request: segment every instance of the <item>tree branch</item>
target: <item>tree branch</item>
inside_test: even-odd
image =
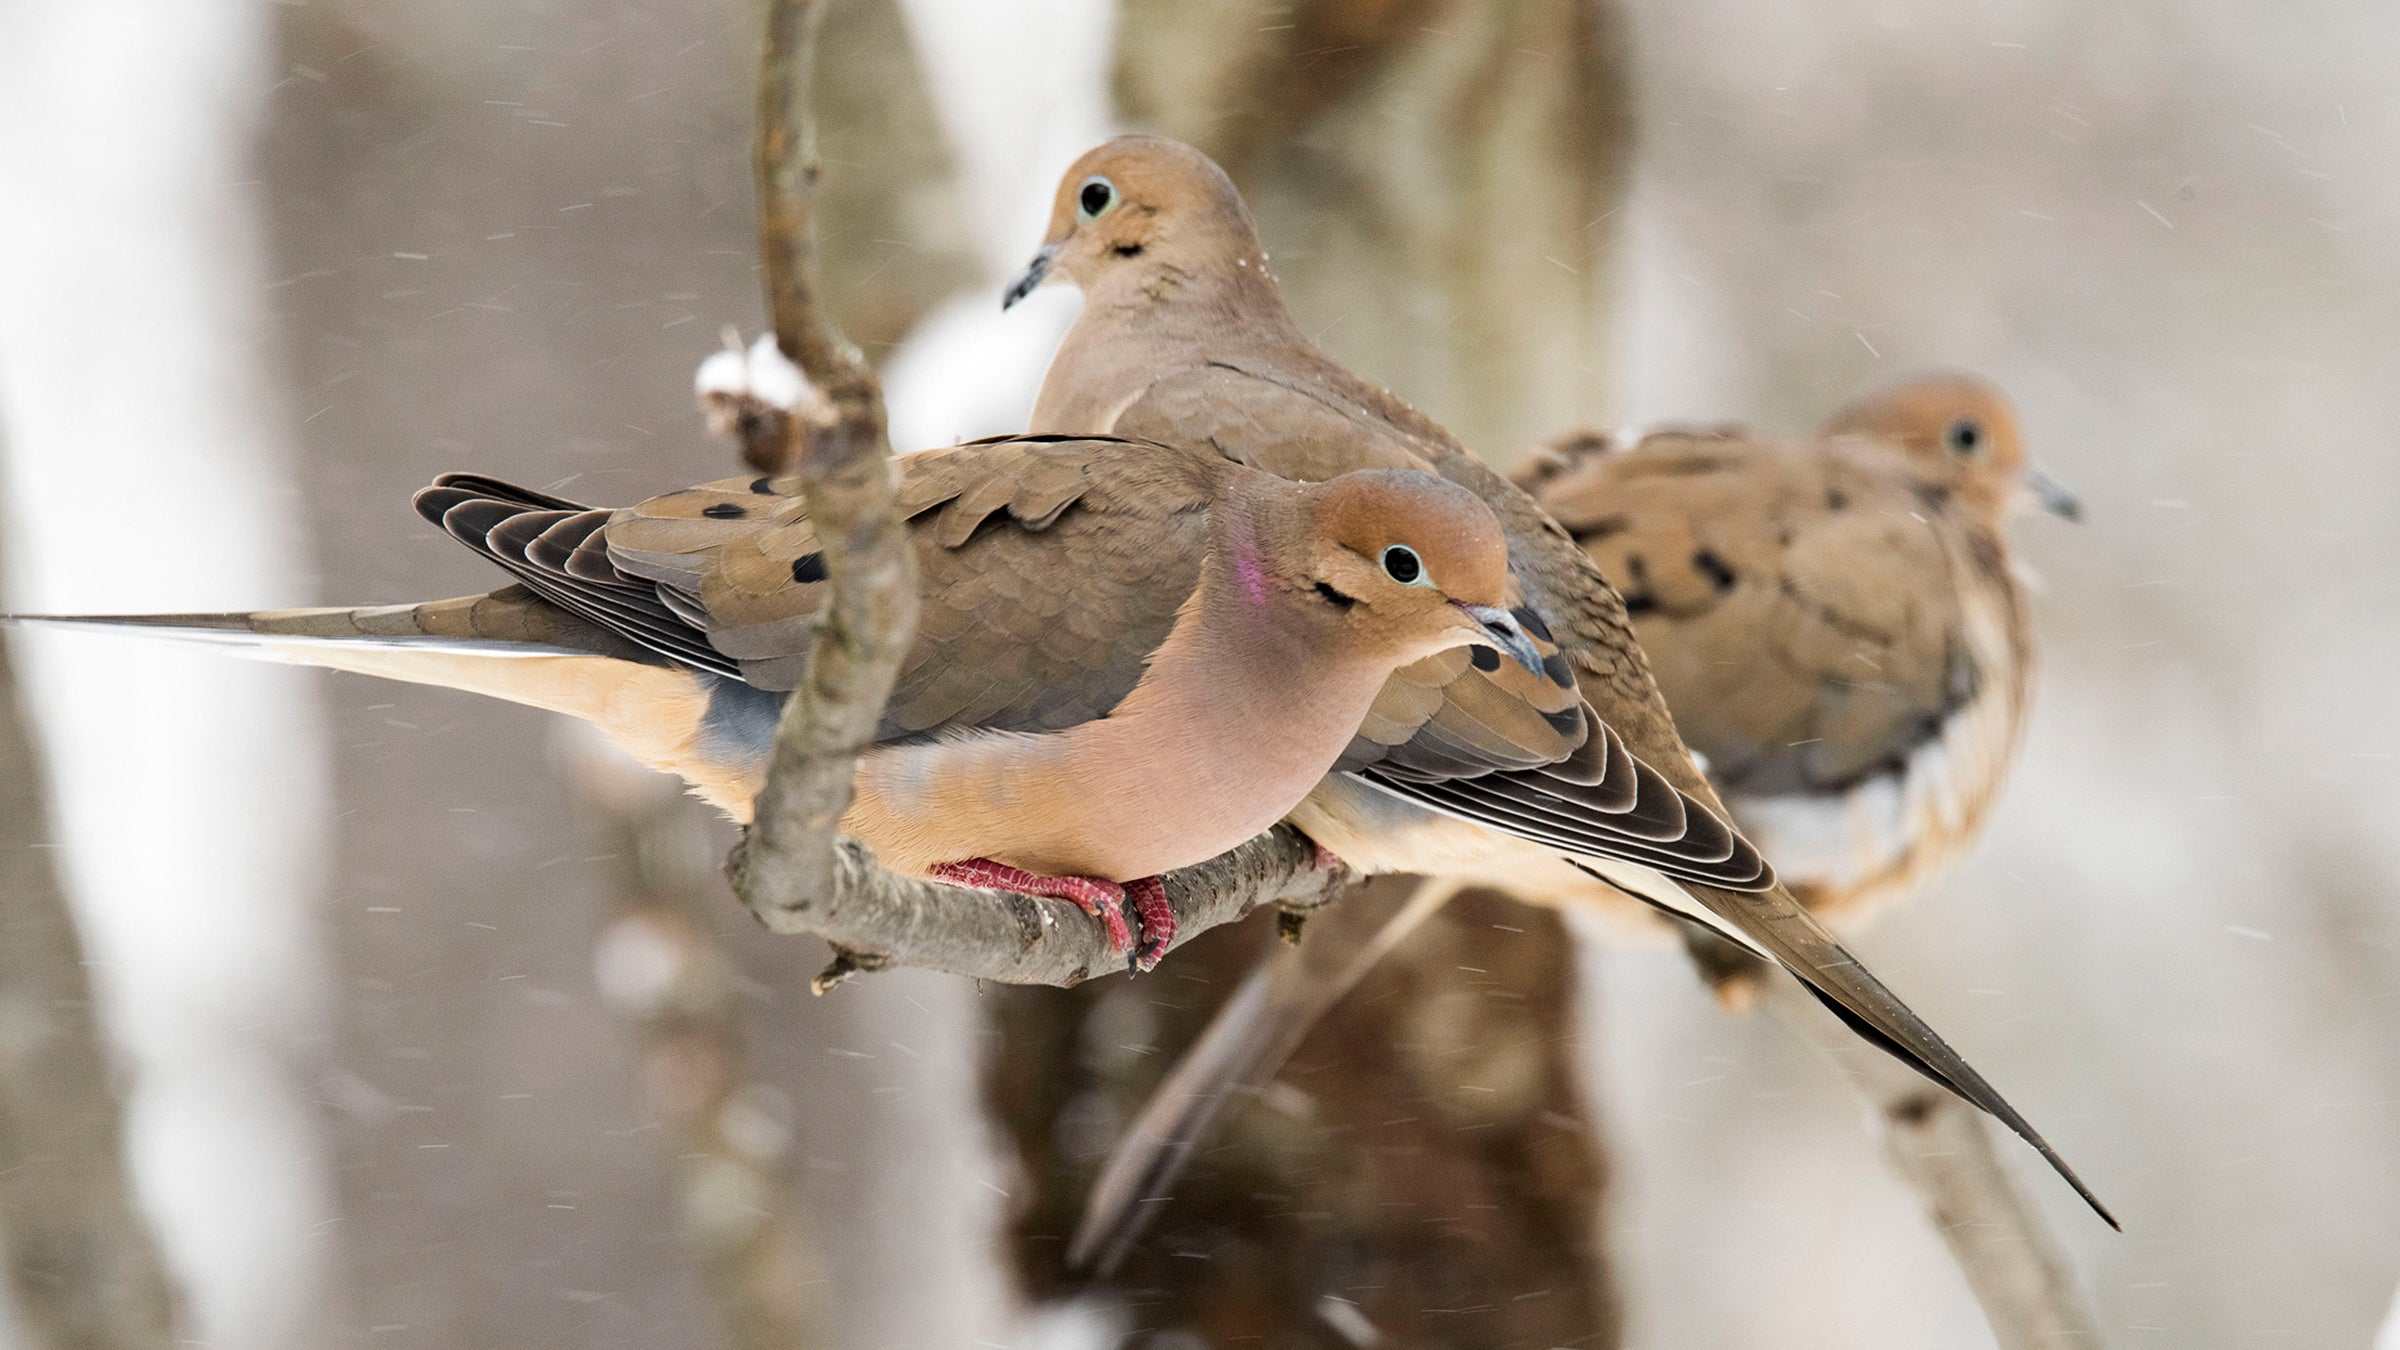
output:
[[[2055,1235],[2045,1226],[2034,1204],[1998,1156],[1991,1127],[1970,1105],[1920,1080],[1903,1091],[1876,1091],[1887,1156],[1894,1168],[1912,1184],[1980,1304],[2000,1350],[2102,1350],[2108,1341]]]
[[[858,841],[836,835],[830,852],[834,883],[818,891],[779,892],[790,905],[752,911],[774,931],[817,933],[841,948],[874,954],[889,964],[919,967],[1004,983],[1067,986],[1125,969],[1126,954],[1111,950],[1102,927],[1069,901],[921,882],[882,870]],[[1326,903],[1357,877],[1350,870],[1319,866],[1314,844],[1289,827],[1281,827],[1226,854],[1163,878],[1179,926],[1170,950],[1203,932],[1233,922],[1268,904],[1301,911]],[[754,839],[737,848],[732,864],[737,891],[755,895],[759,883],[742,879],[746,856],[756,851]]]
[[[783,712],[752,826],[728,867],[743,904],[774,932],[815,932],[874,963],[915,965],[1011,983],[1071,984],[1120,967],[1097,924],[1067,902],[937,885],[899,877],[879,868],[866,848],[836,831],[852,799],[857,756],[870,743],[913,633],[917,603],[913,552],[894,506],[894,479],[879,381],[824,315],[812,217],[817,166],[808,107],[819,0],[771,0],[760,77],[755,161],[764,283],[778,347],[821,396],[778,415],[739,418],[746,460],[763,472],[794,472],[824,557],[831,590],[802,679]],[[1304,906],[1328,898],[1351,874],[1317,867],[1313,845],[1281,829],[1221,858],[1166,878],[1183,936],[1231,921],[1266,903]]]

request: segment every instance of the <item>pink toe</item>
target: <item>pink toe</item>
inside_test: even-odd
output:
[[[1113,951],[1132,951],[1135,939],[1125,913],[1125,889],[1114,882],[1080,876],[1043,876],[985,858],[939,863],[928,872],[932,880],[956,886],[1004,890],[1020,894],[1069,900],[1104,924]]]
[[[1169,948],[1177,931],[1177,918],[1168,900],[1162,878],[1151,876],[1126,883],[1125,892],[1139,918],[1142,931],[1142,942],[1135,958],[1136,969],[1146,972],[1155,968]]]

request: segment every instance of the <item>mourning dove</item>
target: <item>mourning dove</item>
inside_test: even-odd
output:
[[[1622,587],[1627,607],[1676,722],[1744,831],[1775,861],[1792,891],[1817,915],[1850,923],[1922,888],[1977,838],[2016,751],[2034,664],[2026,589],[2010,562],[2001,526],[2011,508],[2028,498],[2069,519],[2080,514],[2073,496],[2027,461],[2015,413],[1999,390],[1969,375],[1937,375],[1910,380],[1844,407],[1810,440],[1770,441],[1736,429],[1659,430],[1626,447],[1606,437],[1571,436],[1551,444],[1519,479]]]
[[[1555,771],[1456,773],[1444,754],[1475,741],[1421,738],[1392,752],[1352,754],[1289,818],[1313,838],[1365,872],[1406,872],[1491,885],[1562,904],[1621,892],[1699,923],[1782,965],[1856,1030],[2002,1121],[2033,1145],[2104,1219],[2108,1212],[2023,1117],[1803,909],[1726,820],[1720,802],[1677,735],[1619,596],[1595,564],[1537,504],[1425,416],[1331,361],[1305,337],[1286,308],[1251,219],[1230,179],[1201,152],[1173,141],[1135,135],[1087,151],[1061,178],[1047,237],[1005,304],[1054,279],[1081,288],[1085,307],[1054,358],[1031,419],[1034,432],[1121,435],[1214,449],[1233,461],[1310,482],[1363,468],[1424,468],[1473,490],[1500,518],[1526,595],[1526,627],[1561,650],[1554,681],[1571,676],[1585,697],[1611,773],[1591,786],[1566,783]],[[1414,668],[1395,681],[1416,686],[1406,707],[1440,699],[1432,723],[1487,731],[1475,709],[1487,702],[1531,703],[1539,695],[1501,662],[1484,658],[1445,678]]]
[[[1489,509],[1463,488],[1412,470],[1364,471],[1305,486],[1236,465],[1212,453],[1098,438],[999,438],[901,459],[898,504],[918,554],[921,619],[841,828],[907,875],[1072,899],[1103,919],[1121,951],[1134,945],[1122,911],[1129,890],[1146,928],[1138,964],[1153,965],[1173,935],[1158,874],[1215,857],[1270,829],[1346,754],[1397,668],[1428,658],[1466,668],[1469,643],[1539,670],[1544,654],[1500,603],[1513,591],[1503,534]],[[73,619],[232,640],[301,663],[471,691],[578,716],[740,820],[761,785],[782,702],[801,677],[827,590],[824,557],[791,481],[743,478],[676,492],[612,513],[472,475],[448,475],[416,497],[417,510],[517,579],[489,595],[377,608]],[[1580,723],[1553,742],[1567,759],[1584,741]],[[1461,746],[1460,772],[1497,766]]]
[[[1624,601],[1670,708],[1740,825],[1777,863],[1784,882],[1813,913],[1848,923],[1922,888],[1978,836],[2015,753],[2034,661],[2026,593],[2009,560],[2001,524],[2026,497],[2067,518],[2079,515],[2073,496],[2027,461],[2014,411],[1996,388],[1967,375],[1936,375],[1909,381],[1849,405],[1807,440],[1771,441],[1736,427],[1663,430],[1637,440],[1582,433],[1552,442],[1517,478],[1610,575],[1624,579]],[[1087,1253],[1123,1248],[1143,1197],[1162,1194],[1224,1105],[1264,1087],[1327,1009],[1462,886],[1437,879],[1377,927],[1339,927],[1299,949],[1276,951],[1245,981],[1157,1092],[1101,1175],[1079,1239]],[[1593,882],[1579,898],[1604,908],[1620,898]]]

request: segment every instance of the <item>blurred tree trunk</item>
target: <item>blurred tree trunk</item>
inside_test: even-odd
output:
[[[17,1323],[39,1350],[105,1350],[165,1346],[172,1340],[175,1300],[154,1238],[133,1196],[124,1153],[123,1108],[90,984],[82,942],[52,867],[48,813],[39,793],[43,778],[18,708],[15,681],[5,646],[0,646],[0,1244],[6,1250],[10,1305]]]
[[[1223,162],[1251,203],[1300,321],[1334,355],[1414,401],[1500,463],[1548,432],[1602,416],[1614,216],[1630,151],[1622,36],[1608,8],[1581,0],[1302,0],[1296,4],[1125,0],[1116,90],[1126,122],[1195,143]],[[1275,1345],[1616,1345],[1619,1320],[1600,1234],[1605,1164],[1577,1069],[1573,946],[1557,918],[1488,896],[1466,896],[1425,926],[1309,1037],[1273,1093],[1228,1110],[1218,1149],[1204,1152],[1105,1288],[1141,1328],[1190,1327],[1220,1344],[1265,1336]],[[986,1093],[1013,1141],[1033,1192],[1010,1234],[1020,1287],[1035,1300],[1066,1299],[1090,1287],[1063,1271],[1064,1246],[1106,1147],[1274,936],[1257,921],[1182,948],[1153,978],[1067,991],[996,990]],[[1314,922],[1363,928],[1370,907],[1388,913],[1407,887],[1381,884]]]
[[[1565,428],[1604,422],[1613,402],[1606,357],[1616,288],[1616,226],[1630,170],[1632,143],[1626,29],[1609,0],[1207,0],[1123,0],[1116,93],[1125,121],[1197,144],[1225,165],[1252,206],[1298,319],[1331,355],[1403,395],[1504,468],[1539,439]]]
[[[1214,1345],[1257,1341],[1288,1347],[1616,1345],[1619,1319],[1599,1227],[1605,1168],[1580,1081],[1573,1023],[1575,953],[1554,924],[1497,895],[1473,892],[1454,901],[1381,965],[1315,1029],[1269,1092],[1235,1105],[1119,1269],[1102,1283],[1141,1330],[1187,1329]],[[1086,1286],[1061,1267],[1065,1243],[1108,1146],[1275,935],[1254,922],[1191,943],[1149,979],[1111,980],[1063,996],[1005,990],[997,999],[997,1042],[986,1089],[1032,1177],[1032,1205],[1014,1227],[1009,1255],[1026,1290],[1044,1300],[1072,1297]],[[1355,946],[1405,899],[1414,882],[1391,878],[1365,887],[1310,923],[1337,930],[1302,937]]]
[[[302,600],[306,538],[294,489],[290,409],[266,348],[262,304],[272,291],[252,166],[258,128],[283,70],[272,54],[270,7],[85,0],[7,6],[0,27],[0,428],[13,609],[56,612],[190,610]],[[43,793],[85,963],[52,946],[36,957],[11,934],[9,961],[58,961],[102,1000],[126,1106],[122,1129],[146,1217],[177,1284],[188,1339],[255,1350],[313,1349],[332,1340],[324,1297],[335,1245],[315,1077],[329,1005],[319,938],[328,816],[321,724],[302,677],[187,647],[31,635],[13,647],[17,700],[43,751]],[[107,534],[138,546],[101,546],[90,501],[105,479]],[[116,1134],[81,1140],[72,1158],[114,1156]]]

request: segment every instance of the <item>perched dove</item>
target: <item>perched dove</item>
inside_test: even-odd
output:
[[[1471,492],[1409,470],[1362,471],[1303,486],[1200,452],[1100,438],[997,438],[899,460],[899,503],[919,559],[921,622],[841,826],[904,874],[1072,899],[1104,921],[1120,951],[1134,946],[1122,909],[1130,890],[1146,930],[1137,963],[1153,965],[1173,935],[1159,874],[1217,856],[1268,830],[1331,771],[1398,668],[1427,658],[1466,667],[1468,643],[1538,669],[1543,655],[1500,603],[1514,590],[1499,523]],[[481,693],[580,717],[739,819],[761,785],[782,703],[801,675],[827,588],[823,557],[792,483],[756,477],[688,489],[612,513],[480,477],[453,474],[417,495],[418,511],[514,576],[517,584],[481,597],[375,608],[73,619],[232,640],[296,662]]]
[[[1657,431],[1630,445],[1608,435],[1573,434],[1546,447],[1517,480],[1622,584],[1625,604],[1687,745],[1700,752],[1738,824],[1776,860],[1785,883],[1813,912],[1848,923],[1921,888],[1977,838],[2014,755],[2034,662],[2027,598],[2008,556],[2001,524],[2025,497],[2075,519],[2075,498],[2027,461],[2014,412],[1996,388],[1967,375],[1935,375],[1903,383],[1844,408],[1812,439],[1774,442],[1733,427]],[[1096,1185],[1080,1240],[1094,1250],[1122,1248],[1146,1209],[1128,1202],[1163,1194],[1223,1107],[1265,1085],[1327,1010],[1461,886],[1431,881],[1372,933],[1341,926],[1270,955],[1227,1002],[1127,1132]],[[1613,914],[1618,932],[1668,932],[1653,912],[1594,882],[1574,897]]]
[[[1850,404],[1807,441],[1770,441],[1734,428],[1658,431],[1622,448],[1605,437],[1570,436],[1552,444],[1519,481],[1616,578],[1669,708],[1739,824],[1774,860],[1796,896],[1819,916],[1850,922],[1923,888],[1977,838],[2015,754],[2034,666],[2026,589],[2009,561],[2002,522],[2026,498],[2070,520],[2080,515],[2074,497],[2027,461],[2014,411],[1999,390],[1969,375],[1919,377]]]
[[[2108,1212],[2021,1115],[1800,906],[1726,820],[1715,793],[1676,734],[1620,597],[1582,549],[1525,493],[1472,455],[1436,423],[1331,361],[1305,337],[1287,310],[1245,205],[1224,172],[1196,149],[1160,138],[1120,137],[1084,154],[1061,179],[1048,235],[1007,303],[1056,278],[1081,288],[1086,305],[1055,357],[1032,417],[1035,432],[1122,435],[1198,447],[1288,478],[1315,482],[1362,468],[1424,468],[1473,490],[1501,519],[1527,600],[1519,615],[1536,637],[1560,648],[1550,679],[1578,685],[1603,753],[1582,755],[1600,777],[1566,770],[1476,773],[1462,768],[1469,749],[1505,759],[1516,732],[1479,714],[1485,704],[1537,705],[1543,692],[1488,654],[1447,676],[1418,667],[1402,673],[1378,709],[1440,704],[1411,739],[1369,728],[1342,764],[1289,818],[1321,844],[1367,872],[1416,872],[1565,903],[1600,892],[1593,879],[1701,924],[1782,965],[1857,1031],[2004,1122],[2035,1147],[2104,1219]]]

